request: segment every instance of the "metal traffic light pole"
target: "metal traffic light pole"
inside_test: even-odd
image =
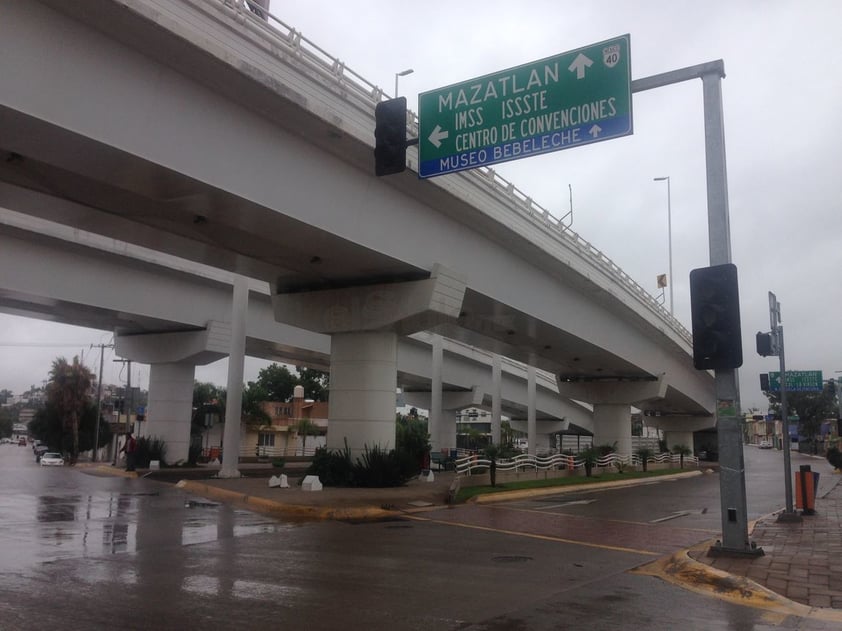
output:
[[[721,82],[725,75],[723,60],[711,62],[668,72],[632,82],[632,91],[637,92],[701,77],[703,87],[705,146],[710,266],[731,263],[730,230]],[[752,556],[762,554],[762,550],[755,547],[749,542],[744,462],[739,411],[739,387],[736,368],[715,369],[716,413],[720,462],[720,495],[722,518],[722,540],[710,549],[710,553],[739,556]]]

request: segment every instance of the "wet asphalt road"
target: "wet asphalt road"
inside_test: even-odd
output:
[[[650,505],[649,493],[663,493],[659,511],[683,511],[692,493],[705,495],[718,483],[714,476],[695,478],[709,486],[692,486],[684,481],[641,487],[640,501],[633,500],[637,490],[626,490],[621,498],[552,508],[538,535],[507,528],[514,514],[523,526],[542,522],[545,511],[529,506],[501,506],[476,523],[469,507],[424,513],[422,519],[363,524],[333,523],[287,524],[226,506],[198,502],[170,485],[144,480],[92,476],[75,469],[38,467],[29,448],[5,445],[0,446],[0,628],[5,629],[373,629],[730,629],[828,629],[832,627],[796,618],[781,618],[686,591],[654,578],[628,574],[627,570],[655,558],[657,533],[678,532],[704,540],[710,533],[684,516],[651,526],[648,541],[635,534],[624,547],[608,545],[620,531],[607,531],[592,541],[581,540],[564,522],[575,518],[592,535],[624,513],[622,502],[634,507]],[[774,459],[778,452],[763,452],[762,459]]]

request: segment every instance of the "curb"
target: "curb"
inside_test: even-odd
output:
[[[620,480],[579,484],[575,485],[506,491],[477,495],[469,499],[465,503],[484,504],[552,495],[566,494],[586,491],[602,490],[647,484],[665,480],[671,480],[698,476],[705,474],[701,469],[687,472],[644,478],[637,478],[629,480]]]
[[[697,593],[710,596],[732,603],[764,610],[787,616],[791,615],[831,622],[842,622],[842,611],[828,608],[811,607],[791,600],[765,587],[746,577],[735,576],[695,560],[690,556],[690,551],[702,551],[711,546],[715,540],[711,539],[692,547],[632,569],[629,573],[655,577]]]
[[[265,513],[273,515],[278,515],[297,520],[320,521],[334,520],[341,521],[368,521],[392,517],[402,513],[371,506],[366,506],[342,508],[332,507],[319,507],[303,505],[287,504],[266,498],[249,495],[189,480],[181,480],[175,486],[187,492],[225,502],[229,502]]]
[[[94,469],[96,472],[117,477],[130,478],[137,478],[138,476],[137,471],[127,471],[107,465],[88,466],[85,468]]]

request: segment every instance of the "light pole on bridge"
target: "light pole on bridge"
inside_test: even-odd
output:
[[[670,300],[670,314],[674,316],[673,287],[672,240],[671,221],[671,201],[670,176],[666,176],[662,177],[655,177],[654,181],[667,181],[668,197],[668,254],[669,260],[668,281]]]

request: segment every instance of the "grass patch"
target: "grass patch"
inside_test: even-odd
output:
[[[464,502],[473,497],[480,495],[517,490],[588,485],[592,483],[655,477],[689,471],[692,469],[662,469],[648,472],[638,471],[621,473],[613,472],[605,472],[590,477],[582,476],[561,477],[559,478],[517,481],[500,484],[494,487],[490,486],[476,486],[461,488],[456,497],[456,502]]]

